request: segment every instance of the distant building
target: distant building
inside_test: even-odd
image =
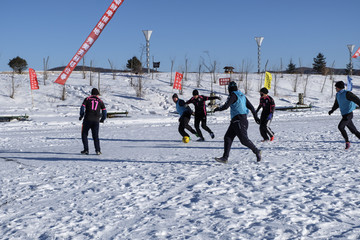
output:
[[[234,67],[229,66],[225,66],[224,69],[224,73],[234,73]]]

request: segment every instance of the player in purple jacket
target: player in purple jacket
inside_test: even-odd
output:
[[[200,129],[200,124],[201,122],[201,127],[205,130],[210,134],[211,138],[214,138],[215,136],[213,132],[211,130],[207,125],[206,123],[207,119],[207,114],[205,102],[209,100],[221,99],[217,96],[211,97],[200,95],[199,94],[198,90],[194,90],[193,93],[193,97],[186,102],[186,104],[190,104],[190,103],[194,104],[195,108],[195,123],[194,121],[195,128],[197,133],[200,138],[196,141],[205,141],[205,140]]]
[[[82,120],[84,117],[82,128],[82,139],[84,150],[80,154],[89,154],[88,137],[88,133],[91,128],[92,135],[94,142],[96,154],[99,155],[101,154],[100,143],[98,133],[99,135],[99,122],[103,123],[107,116],[107,112],[104,104],[102,100],[98,98],[99,92],[96,88],[93,88],[91,92],[91,96],[85,98],[80,109],[80,115],[79,120]],[[101,115],[100,113],[101,110]]]

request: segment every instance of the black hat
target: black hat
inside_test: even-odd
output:
[[[238,90],[236,82],[232,81],[231,81],[228,86],[228,89],[229,93],[234,92],[232,91],[237,91]]]
[[[100,95],[100,94],[97,88],[93,88],[91,92],[91,95],[98,96],[96,95]]]
[[[173,98],[178,98],[178,96],[175,92],[172,97]]]
[[[336,81],[335,87],[339,88],[340,89],[344,89],[345,87],[345,83],[342,81],[338,81],[337,83]]]
[[[196,90],[193,90],[192,95],[194,96],[199,95],[199,94],[198,90],[194,89]]]
[[[269,93],[268,89],[264,87],[265,88],[261,88],[260,91],[261,93],[268,94]]]

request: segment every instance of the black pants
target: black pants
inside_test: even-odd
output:
[[[195,115],[195,121],[194,123],[196,131],[197,132],[199,137],[202,138],[203,138],[202,132],[201,132],[200,128],[200,124],[201,122],[201,127],[209,133],[211,133],[212,132],[210,128],[207,126],[206,121],[207,123],[207,119],[206,115],[202,114],[200,115]]]
[[[236,135],[238,137],[242,145],[246,146],[247,147],[253,151],[256,155],[259,151],[259,150],[251,141],[248,137],[247,133],[248,125],[248,121],[246,115],[244,115],[244,116],[233,121],[234,120],[232,120],[228,129],[224,137],[224,152],[223,157],[227,159],[228,158],[232,143]]]
[[[185,113],[179,118],[179,122],[180,122],[178,130],[182,137],[186,137],[185,136],[189,137],[189,136],[185,131],[185,129],[189,130],[191,133],[196,134],[197,132],[188,124],[190,120],[191,116],[190,114]]]
[[[84,150],[88,151],[89,150],[88,141],[88,133],[91,128],[92,136],[94,141],[95,151],[99,151],[100,152],[99,130],[99,122],[93,121],[85,121],[83,122],[82,131],[82,140],[84,148]]]
[[[342,120],[340,122],[338,126],[338,128],[340,131],[346,142],[350,142],[349,141],[348,135],[345,129],[346,126],[350,131],[350,132],[354,134],[360,139],[360,133],[356,128],[352,120],[353,118],[353,114],[352,112],[348,114],[342,116]]]
[[[269,126],[271,122],[271,118],[269,121],[268,119],[268,115],[263,115],[265,116],[261,116],[260,121],[260,125],[259,130],[260,128],[260,133],[264,140],[268,140],[275,135],[274,134],[274,133]]]

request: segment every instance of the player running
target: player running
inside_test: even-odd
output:
[[[261,98],[260,99],[260,103],[256,111],[256,114],[262,107],[262,112],[260,118],[260,133],[263,138],[262,142],[271,141],[275,140],[274,139],[274,133],[269,126],[272,120],[275,108],[275,103],[272,97],[268,95],[268,89],[264,88],[263,87],[260,91]]]

